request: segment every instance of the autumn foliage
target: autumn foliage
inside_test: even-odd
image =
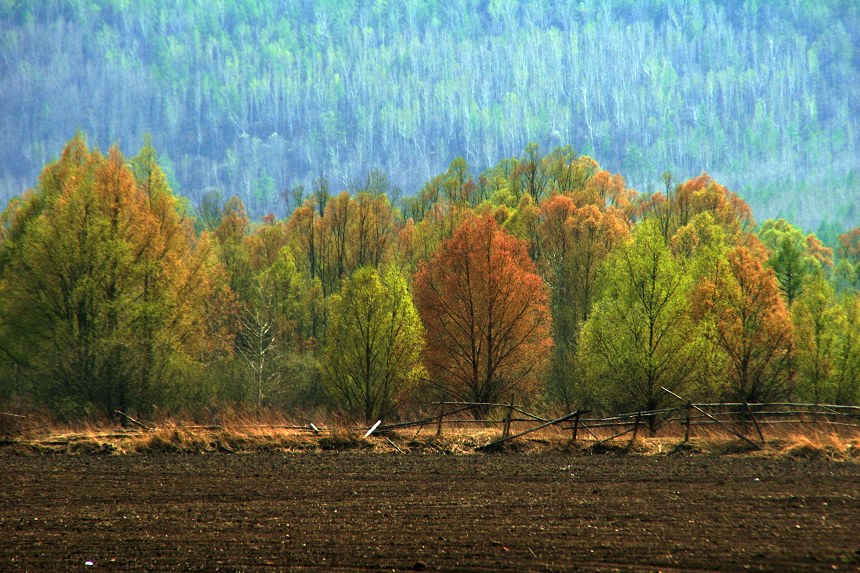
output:
[[[505,233],[491,216],[484,214],[469,218],[457,228],[450,240],[443,243],[431,259],[419,269],[415,282],[415,295],[418,308],[427,330],[426,362],[433,382],[450,398],[472,402],[487,403],[536,390],[551,347],[547,289],[528,256],[523,242]]]
[[[752,402],[783,399],[789,396],[791,379],[789,363],[793,341],[793,328],[786,305],[780,296],[775,273],[764,264],[765,253],[763,246],[754,244],[750,247],[741,246],[731,249],[727,254],[723,272],[714,280],[704,280],[698,287],[694,301],[701,316],[710,316],[714,322],[713,339],[727,357],[729,366],[723,392],[729,399]]]
[[[61,412],[74,406],[109,415],[116,409],[148,410],[157,399],[168,394],[179,368],[197,363],[223,347],[226,337],[210,310],[229,310],[230,295],[221,286],[221,271],[207,237],[196,237],[188,219],[183,218],[163,174],[146,151],[134,161],[137,179],[116,147],[105,157],[97,151],[90,152],[80,135],[69,143],[60,160],[47,168],[40,184],[6,215],[9,239],[0,245],[4,261],[0,273],[0,348],[18,367],[31,391],[46,398]]]

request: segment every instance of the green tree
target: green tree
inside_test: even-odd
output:
[[[834,327],[838,335],[836,339],[836,350],[834,354],[834,369],[833,378],[834,400],[835,404],[860,405],[860,294],[853,292],[840,296],[838,304],[838,313],[839,321]]]
[[[324,377],[337,404],[350,414],[370,423],[375,419],[390,417],[401,403],[426,375],[420,361],[423,344],[423,329],[405,280],[395,267],[390,267],[380,275],[375,269],[364,267],[345,280],[342,291],[330,298],[330,325],[323,353],[323,365]]]
[[[217,242],[218,250],[218,256],[227,273],[231,290],[240,298],[248,298],[252,285],[252,272],[249,255],[245,242],[246,237],[249,227],[249,223],[243,202],[236,196],[232,196],[223,207],[219,225],[214,231],[214,236]]]
[[[806,279],[820,264],[810,252],[807,239],[800,230],[783,219],[775,220],[771,219],[764,222],[758,232],[758,236],[770,252],[768,264],[775,271],[780,290],[789,306],[791,306],[803,290]]]
[[[836,266],[832,276],[832,280],[837,293],[841,294],[858,290],[858,277],[857,270],[853,264],[845,259],[841,259]]]
[[[657,224],[647,220],[637,228],[631,241],[618,247],[605,261],[601,278],[601,286],[590,317],[582,328],[580,350],[588,370],[583,396],[599,406],[615,409],[652,410],[661,408],[672,398],[660,389],[664,387],[683,394],[690,383],[699,364],[703,339],[691,317],[689,297],[691,282],[682,260],[672,254]]]
[[[798,375],[797,394],[803,400],[818,404],[835,402],[836,394],[834,372],[836,355],[838,351],[838,339],[841,334],[849,335],[845,330],[845,316],[840,316],[832,287],[820,273],[807,281],[806,288],[796,300],[791,311],[795,334],[795,353]]]
[[[221,224],[221,218],[224,208],[224,194],[217,189],[210,189],[203,194],[197,209],[197,223],[200,230],[212,232]]]

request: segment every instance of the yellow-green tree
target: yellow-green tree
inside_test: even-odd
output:
[[[806,286],[792,307],[791,311],[795,334],[795,343],[794,348],[798,375],[797,394],[803,400],[818,404],[834,402],[836,397],[835,378],[835,360],[838,350],[838,340],[840,336],[849,334],[845,329],[845,317],[840,315],[832,287],[820,273],[808,280]]]
[[[0,244],[0,344],[5,358],[27,374],[34,398],[71,414],[100,412],[110,415],[114,409],[145,411],[162,404],[178,367],[201,360],[225,344],[226,336],[213,316],[222,312],[229,297],[222,283],[219,266],[206,239],[198,240],[150,151],[138,158],[138,167],[146,167],[137,178],[118,149],[112,148],[108,156],[89,150],[80,134],[70,141],[58,162],[45,167],[38,186],[4,215],[4,235],[10,238]]]
[[[834,361],[833,384],[834,394],[833,401],[837,404],[860,405],[860,294],[853,292],[841,296],[838,303],[838,311],[839,321],[836,328],[839,335],[836,341],[837,348],[834,354]]]
[[[252,281],[252,270],[248,250],[245,241],[249,227],[249,223],[243,202],[238,197],[232,196],[223,207],[219,226],[214,230],[214,236],[217,241],[217,254],[227,274],[231,290],[240,298],[246,297],[251,289]]]
[[[637,228],[631,241],[618,247],[605,261],[601,276],[601,286],[590,316],[581,332],[579,350],[587,367],[586,386],[580,390],[581,396],[599,406],[611,409],[652,410],[663,407],[671,399],[660,387],[683,393],[694,378],[704,341],[691,317],[689,297],[691,282],[682,261],[671,252],[657,224],[653,221],[645,221]]]
[[[423,347],[423,327],[412,300],[406,281],[397,268],[392,266],[381,273],[372,268],[362,267],[344,281],[343,290],[330,299],[330,323],[323,353],[323,365],[324,377],[336,404],[346,412],[370,424],[373,420],[391,416],[399,405],[426,375],[421,362],[421,351]]]

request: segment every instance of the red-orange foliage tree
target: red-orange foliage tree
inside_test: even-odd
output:
[[[670,241],[677,230],[690,223],[697,214],[710,211],[716,223],[723,227],[729,236],[738,236],[740,232],[749,230],[755,225],[750,207],[737,195],[715,181],[707,173],[679,184],[672,192],[670,189],[672,180],[671,174],[665,173],[664,178],[666,185],[666,194],[659,192],[644,198],[637,210],[639,216],[652,218],[657,221],[665,238]]]
[[[454,232],[451,239],[442,244],[431,259],[420,267],[415,282],[416,303],[427,330],[425,360],[433,382],[449,398],[478,403],[495,402],[515,392],[524,393],[534,388],[548,357],[551,345],[547,287],[536,271],[523,242],[504,232],[490,215],[469,217]]]
[[[841,259],[845,259],[854,264],[860,263],[860,226],[838,236],[838,254]]]

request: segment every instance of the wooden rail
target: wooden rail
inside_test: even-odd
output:
[[[571,433],[571,441],[577,441],[583,432],[587,432],[596,443],[601,444],[632,434],[630,444],[634,442],[642,424],[650,423],[649,429],[655,430],[670,424],[678,424],[684,428],[684,442],[690,440],[694,427],[710,425],[718,426],[753,447],[759,448],[765,441],[765,428],[775,424],[802,424],[825,423],[830,426],[860,428],[860,407],[824,404],[727,402],[723,403],[694,403],[666,390],[684,404],[673,407],[586,418],[587,410],[577,410],[561,417],[543,416],[535,414],[514,403],[446,401],[432,402],[431,406],[438,409],[438,413],[419,420],[379,426],[378,432],[410,427],[436,426],[436,437],[442,436],[444,425],[470,425],[501,426],[501,437],[478,449],[492,449],[502,444],[552,425],[568,429]],[[463,412],[481,407],[494,409],[504,414],[499,418],[484,417],[477,419],[458,417]],[[538,421],[536,426],[512,434],[512,425]],[[594,430],[614,428],[620,430],[607,438],[598,436]],[[749,437],[750,430],[756,439]]]
[[[487,445],[499,445],[553,425],[571,432],[572,443],[584,438],[602,444],[632,434],[631,445],[635,440],[642,424],[646,424],[652,436],[664,427],[683,428],[685,442],[689,440],[697,427],[716,426],[754,447],[758,447],[765,442],[768,429],[778,425],[822,424],[835,429],[860,429],[860,406],[794,403],[789,402],[761,403],[727,402],[723,403],[693,403],[673,392],[665,391],[680,402],[677,406],[587,418],[588,410],[578,409],[562,416],[537,414],[516,403],[441,401],[430,403],[432,413],[416,420],[379,424],[371,435],[383,435],[394,430],[436,426],[436,437],[442,437],[445,425],[480,425],[501,428],[501,437]],[[273,429],[305,431],[319,434],[333,429],[315,425],[233,424],[179,425],[186,430]],[[0,420],[6,420],[5,431],[17,434],[42,427],[23,427],[30,417],[1,411]],[[144,432],[158,429],[157,425],[137,419],[117,410],[115,414]],[[490,414],[479,418],[467,417],[464,412],[479,409]],[[354,430],[368,431],[366,426]]]

